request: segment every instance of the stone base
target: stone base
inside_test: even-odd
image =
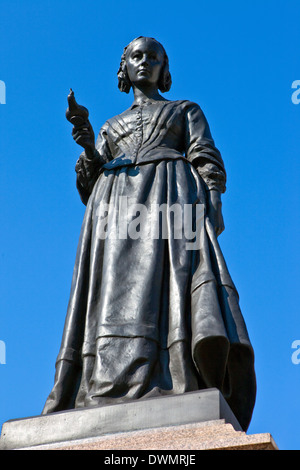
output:
[[[73,410],[28,418],[8,421],[3,425],[0,443],[0,449],[5,450],[13,449],[44,450],[48,449],[75,450],[177,450],[232,449],[277,449],[276,445],[269,434],[262,434],[247,436],[242,430],[234,415],[221,394],[216,388],[178,395],[166,396],[138,400],[106,406]]]
[[[231,424],[225,423],[225,419],[194,424],[151,429],[143,431],[136,431],[80,440],[54,444],[30,447],[24,450],[97,450],[103,451],[154,450],[177,451],[206,450],[278,450],[277,446],[269,433],[250,435],[240,431],[236,431]]]

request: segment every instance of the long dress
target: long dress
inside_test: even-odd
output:
[[[214,189],[225,192],[226,175],[222,158],[213,141],[207,121],[200,107],[191,101],[162,101],[135,103],[123,113],[107,121],[101,129],[97,139],[95,157],[89,160],[83,152],[76,165],[78,191],[86,208],[78,246],[69,302],[61,346],[57,359],[54,385],[43,410],[43,414],[75,408],[96,406],[159,395],[176,394],[214,387],[221,391],[244,430],[248,429],[255,401],[256,387],[253,351],[239,304],[238,294],[228,271],[214,230],[206,213],[207,191]],[[190,233],[181,236],[180,231],[190,216]]]

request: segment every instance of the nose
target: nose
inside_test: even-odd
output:
[[[142,59],[141,63],[144,65],[148,65],[148,61],[146,53],[145,55],[144,53]]]

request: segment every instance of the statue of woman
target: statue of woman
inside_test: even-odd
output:
[[[224,227],[221,209],[221,195],[225,190],[226,175],[222,158],[213,141],[206,118],[198,105],[187,100],[169,101],[160,95],[172,87],[168,57],[162,45],[153,38],[140,37],[135,39],[124,49],[118,74],[120,91],[128,93],[132,87],[134,100],[129,109],[105,122],[95,144],[93,130],[88,120],[73,128],[73,137],[84,149],[76,165],[78,191],[86,209],[79,241],[65,326],[60,350],[56,363],[55,383],[43,410],[43,414],[68,409],[94,406],[162,395],[177,394],[214,387],[221,391],[245,431],[248,427],[254,406],[256,390],[253,351],[239,304],[238,295],[229,273],[217,240]],[[178,235],[180,212],[172,209],[185,208],[192,219],[190,227],[194,236],[194,244],[189,245],[191,238]],[[152,231],[144,230],[145,217],[137,217],[138,212],[143,215],[151,213]],[[153,208],[167,208],[163,215],[165,225],[162,231],[160,214],[153,216]],[[182,220],[189,223],[185,215]]]

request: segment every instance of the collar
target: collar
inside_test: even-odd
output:
[[[142,101],[138,101],[134,100],[134,101],[130,107],[131,110],[137,107],[144,106],[148,106],[152,104],[163,103],[167,102],[170,100],[162,99],[158,100],[150,99],[150,98]]]

